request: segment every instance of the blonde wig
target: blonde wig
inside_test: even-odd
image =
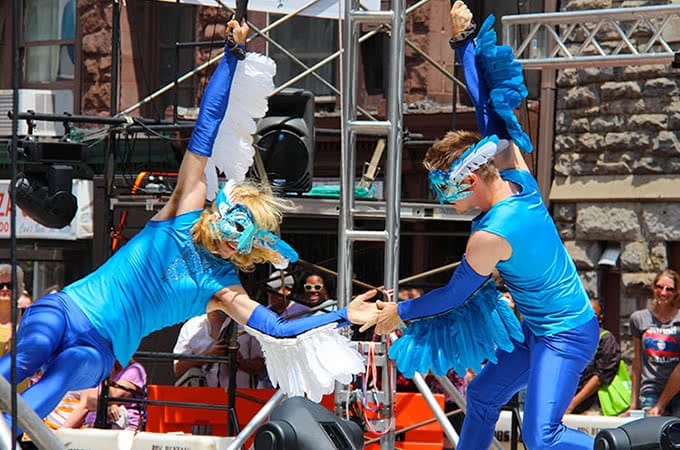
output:
[[[235,184],[230,195],[231,200],[244,206],[250,211],[257,226],[264,230],[276,233],[282,220],[282,211],[292,208],[291,202],[274,196],[271,189],[267,186],[246,180]],[[214,204],[204,210],[196,224],[192,227],[191,232],[194,241],[202,245],[213,254],[218,255],[219,241],[214,238],[210,223],[219,219]],[[269,248],[258,245],[254,245],[250,253],[244,254],[236,251],[229,259],[242,271],[252,271],[256,264],[268,262],[279,265],[284,259],[279,253]]]

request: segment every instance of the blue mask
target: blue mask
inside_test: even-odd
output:
[[[434,193],[442,204],[466,198],[472,194],[469,184],[463,184],[462,180],[487,162],[500,151],[507,147],[508,142],[504,140],[499,140],[495,135],[491,135],[484,138],[477,143],[467,149],[460,157],[451,163],[448,171],[438,170],[434,170],[429,173],[429,180]]]
[[[458,183],[452,180],[449,175],[451,173],[440,170],[434,170],[429,173],[429,180],[433,191],[437,197],[441,204],[463,199],[471,195],[470,185]]]
[[[262,247],[267,247],[278,253],[286,260],[286,264],[280,268],[286,267],[288,261],[293,262],[298,261],[298,255],[295,250],[273,233],[259,228],[247,207],[238,203],[232,205],[227,196],[224,189],[220,189],[214,202],[220,219],[210,223],[213,239],[224,241],[237,242],[237,252],[244,254],[250,253],[254,245]]]
[[[216,198],[218,212],[219,216],[219,220],[211,223],[211,229],[213,237],[218,240],[236,242],[237,244],[237,250],[241,253],[247,254],[251,252],[257,228],[251,213],[244,205],[240,204],[231,205],[221,191]]]

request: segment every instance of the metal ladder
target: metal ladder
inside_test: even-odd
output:
[[[405,39],[405,0],[391,0],[391,10],[371,11],[361,11],[358,0],[345,0],[342,33],[343,52],[342,59],[342,131],[341,154],[341,199],[338,226],[338,307],[347,305],[352,295],[353,251],[353,241],[381,241],[385,243],[384,267],[384,286],[397,292],[398,288],[401,184],[401,159],[403,120],[403,94]],[[387,92],[387,120],[357,120],[357,74],[360,25],[365,23],[387,26],[391,33],[389,49],[389,72]],[[385,229],[380,231],[355,230],[354,217],[357,212],[354,201],[356,145],[357,134],[387,136],[387,149],[385,167]],[[382,387],[383,417],[391,422],[395,415],[392,395],[396,390],[396,368],[384,354],[382,376]],[[416,373],[416,382],[451,441],[457,442],[457,435],[420,375]],[[394,449],[395,431],[393,427],[380,438],[380,449],[385,450]],[[385,345],[387,337],[383,337],[382,341]]]
[[[352,293],[353,253],[353,241],[385,241],[384,272],[385,287],[396,290],[399,270],[398,264],[399,232],[400,227],[399,216],[401,177],[401,157],[403,118],[402,108],[405,23],[404,0],[391,0],[392,10],[361,11],[358,0],[344,0],[344,19],[342,27],[342,128],[341,151],[341,206],[338,223],[338,307],[348,305]],[[358,55],[360,27],[362,23],[391,25],[391,36],[389,48],[389,78],[387,90],[387,121],[357,120]],[[381,231],[354,230],[354,200],[356,145],[356,138],[358,134],[387,136],[387,146],[385,170],[385,229]],[[383,417],[390,419],[394,417],[394,408],[389,393],[396,391],[396,369],[389,361],[382,370],[383,404]],[[394,449],[395,434],[393,428],[380,438],[380,449]]]

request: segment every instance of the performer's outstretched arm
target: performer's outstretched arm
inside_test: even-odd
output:
[[[489,277],[496,264],[500,261],[509,259],[513,253],[508,241],[497,235],[482,231],[478,231],[472,235],[466,248],[466,253],[447,285],[429,292],[418,298],[404,301],[397,304],[389,302],[378,302],[378,306],[381,310],[374,323],[370,318],[361,329],[367,328],[375,323],[377,334],[388,334],[398,327],[402,320],[408,320],[437,315],[462,305]]]
[[[353,324],[362,324],[375,318],[377,311],[375,304],[367,301],[376,295],[376,290],[368,291],[358,296],[346,307],[340,310],[296,319],[291,321],[286,320],[278,316],[270,310],[251,299],[240,284],[223,288],[208,304],[208,311],[219,309],[225,312],[240,324],[249,326],[270,336],[282,338],[296,336],[312,329],[332,323],[337,323],[339,327]]]
[[[238,60],[225,48],[224,56],[218,65],[209,81],[202,99],[198,118],[180,167],[176,186],[167,204],[154,216],[153,220],[162,220],[174,217],[185,212],[203,208],[205,204],[206,192],[205,168],[208,158],[212,155],[213,147],[220,124],[224,118],[227,107],[234,75]],[[231,21],[227,27],[233,30],[234,38],[238,44],[244,44],[248,31],[248,25],[240,25],[235,21]]]

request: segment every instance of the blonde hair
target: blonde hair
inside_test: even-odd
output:
[[[282,220],[282,211],[291,208],[291,202],[274,196],[271,189],[267,186],[249,181],[245,181],[235,185],[231,193],[231,200],[245,206],[251,213],[255,222],[260,229],[276,233]],[[218,250],[220,242],[214,238],[211,228],[211,223],[219,219],[214,204],[204,210],[196,224],[191,228],[191,234],[194,241],[202,245],[213,254],[219,255]],[[271,262],[275,264],[283,262],[281,255],[269,248],[254,245],[250,253],[246,254],[236,252],[229,258],[241,271],[252,271],[257,263]]]
[[[467,149],[481,140],[481,135],[476,132],[461,130],[448,132],[441,140],[436,141],[427,151],[423,163],[424,167],[429,171],[436,170],[448,171],[452,163],[460,157]],[[481,179],[487,182],[499,175],[492,158],[486,163],[473,172],[478,173]]]

